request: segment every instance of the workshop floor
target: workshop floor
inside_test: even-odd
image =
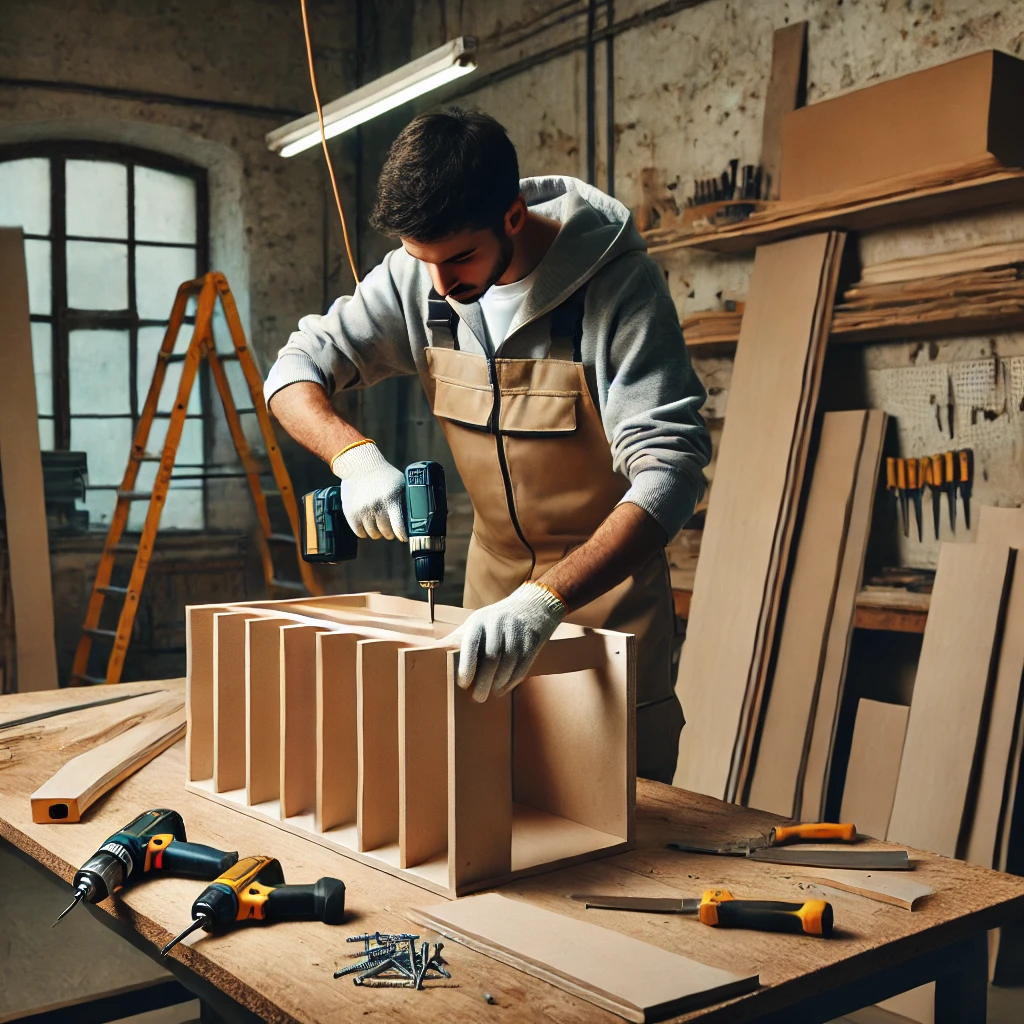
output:
[[[45,1008],[78,1003],[116,991],[145,986],[172,978],[168,972],[95,919],[89,911],[79,908],[51,931],[50,924],[68,903],[69,887],[37,866],[31,865],[0,839],[0,904],[3,908],[4,927],[0,928],[0,1022],[12,1022]],[[1024,988],[992,988],[989,992],[988,1024],[1018,1024],[1024,1020]],[[905,1019],[873,1008],[840,1020],[845,1024],[899,1024]]]

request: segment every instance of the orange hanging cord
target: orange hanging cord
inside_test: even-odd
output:
[[[327,143],[322,109],[316,79],[307,11],[306,0],[300,0],[307,56],[310,80],[320,127],[321,142],[340,219],[347,257],[355,283],[359,285],[360,279],[355,264],[349,237],[346,220]]]

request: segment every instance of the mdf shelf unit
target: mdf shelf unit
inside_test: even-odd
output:
[[[187,789],[450,898],[565,865],[623,852],[635,844],[635,643],[633,635],[562,624],[538,655],[532,675],[507,696],[479,703],[455,684],[458,650],[444,646],[443,638],[470,614],[465,609],[439,605],[432,625],[424,602],[372,594],[187,607]]]

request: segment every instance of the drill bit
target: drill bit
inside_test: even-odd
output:
[[[207,917],[201,916],[194,921],[161,949],[160,953],[161,957],[166,956],[172,948],[193,932],[204,926],[207,922]]]
[[[65,916],[71,912],[88,893],[88,886],[79,886],[76,892],[73,900],[69,906],[65,908],[51,926],[51,929],[57,925]]]
[[[428,590],[429,619],[431,624],[434,624],[435,618],[435,607],[434,590],[431,586]]]

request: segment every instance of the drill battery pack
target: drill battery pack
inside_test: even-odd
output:
[[[303,559],[309,562],[337,563],[354,559],[357,554],[357,538],[344,516],[339,485],[334,485],[318,489],[305,494],[300,512],[300,541]]]

